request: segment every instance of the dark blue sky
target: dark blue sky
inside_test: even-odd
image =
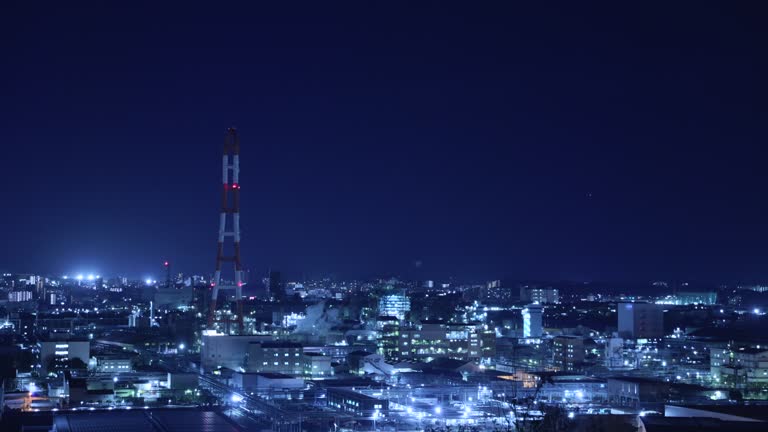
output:
[[[21,1],[1,5],[2,79],[0,101],[0,268],[17,271],[158,274],[161,260],[168,258],[182,271],[211,272],[214,264],[222,140],[225,128],[235,125],[242,136],[243,255],[246,266],[260,273],[271,267],[291,274],[357,276],[391,272],[415,277],[597,279],[687,278],[729,280],[768,278],[765,145],[768,137],[765,9],[757,2],[662,2],[647,5],[612,2],[593,7],[572,4],[537,6],[487,2],[264,2],[189,4],[95,2],[87,6]]]

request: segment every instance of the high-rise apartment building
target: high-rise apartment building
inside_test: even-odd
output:
[[[537,304],[532,304],[527,306],[522,310],[523,322],[523,338],[538,338],[542,336],[543,330],[542,323],[543,307]]]
[[[664,334],[663,319],[663,309],[661,305],[645,303],[618,303],[618,328],[619,336],[632,339],[651,339],[662,338]]]

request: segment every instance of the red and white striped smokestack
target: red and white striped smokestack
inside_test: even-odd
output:
[[[239,162],[239,138],[234,128],[229,128],[225,135],[224,149],[222,161],[222,198],[219,222],[218,244],[216,260],[216,268],[212,285],[212,293],[208,324],[209,329],[214,329],[214,322],[237,322],[238,333],[242,334],[243,330],[242,293],[242,270],[240,252],[240,217],[239,213],[240,195]],[[216,314],[216,309],[218,301],[218,294],[221,289],[235,289],[236,313],[235,318],[217,319]],[[229,285],[222,283],[222,262],[234,262],[234,285]],[[225,242],[226,237],[231,237],[233,241],[233,256],[224,256]],[[227,231],[227,223],[228,215],[232,216],[232,231]]]

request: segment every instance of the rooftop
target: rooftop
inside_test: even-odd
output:
[[[690,432],[721,431],[742,432],[761,431],[765,430],[765,425],[761,422],[731,421],[725,421],[714,418],[692,417],[673,417],[648,416],[640,418],[646,432]]]
[[[154,409],[152,410],[124,410],[71,413],[56,415],[54,419],[55,428],[59,432],[91,432],[95,431],[128,432],[142,431],[147,432],[238,432],[239,430],[214,411],[203,411],[182,409],[164,410]]]
[[[258,375],[266,378],[273,379],[291,379],[295,378],[293,376],[280,373],[266,372],[260,372],[262,373],[257,373],[254,375]]]
[[[294,348],[298,349],[303,348],[301,344],[294,342],[250,342],[250,344],[260,345],[263,348],[267,348],[271,349],[276,348]]]
[[[757,420],[768,421],[768,405],[733,405],[713,404],[711,405],[666,405],[669,407],[679,406],[685,408],[696,410],[708,411],[716,413],[748,418]]]

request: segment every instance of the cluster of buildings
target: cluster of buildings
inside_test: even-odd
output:
[[[2,404],[11,413],[179,408],[214,409],[257,428],[269,423],[277,430],[327,430],[328,425],[345,430],[422,430],[443,425],[493,430],[494,425],[536,423],[548,416],[562,415],[564,424],[576,428],[580,423],[622,421],[671,424],[680,412],[734,421],[722,414],[724,406],[755,406],[768,401],[768,341],[760,330],[767,323],[763,304],[734,305],[729,296],[705,291],[632,295],[546,284],[492,282],[474,285],[388,280],[343,283],[326,281],[280,282],[279,273],[265,280],[263,291],[243,294],[244,331],[220,321],[212,327],[207,320],[208,280],[180,276],[167,283],[95,278],[57,279],[6,274],[0,289],[8,292],[8,300],[0,302],[0,352],[4,382]],[[744,299],[744,287],[724,291]],[[18,292],[31,292],[29,299],[18,301]],[[57,303],[49,302],[51,294],[59,295]]]

